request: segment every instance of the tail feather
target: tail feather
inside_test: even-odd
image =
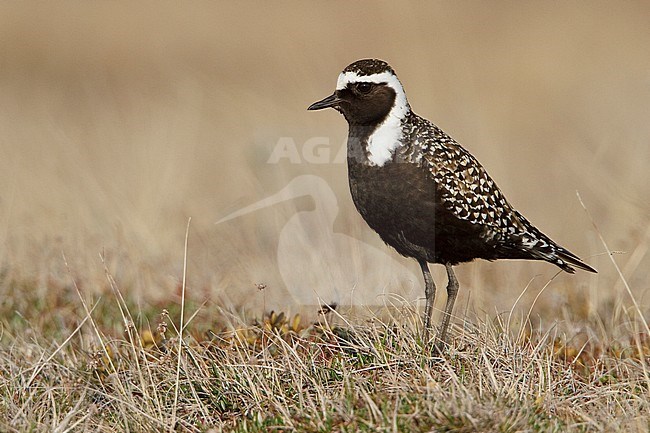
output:
[[[537,259],[544,260],[554,264],[569,273],[575,273],[575,268],[590,272],[597,273],[597,270],[582,261],[578,256],[566,249],[560,246],[525,219],[521,214],[517,213],[518,216],[527,228],[528,236],[533,239],[525,243],[525,247],[528,253]]]
[[[580,258],[567,249],[560,246],[554,241],[543,233],[521,214],[515,210],[515,213],[519,220],[526,227],[527,235],[522,237],[524,239],[528,238],[524,245],[528,253],[538,260],[544,260],[557,266],[567,273],[574,274],[576,270],[573,266],[584,271],[597,273],[599,272],[587,264]]]
[[[597,274],[597,270],[585,263],[578,257],[574,254],[565,249],[560,247],[556,252],[556,256],[558,261],[554,263],[567,272],[572,273],[576,272],[572,265],[579,269]]]
[[[537,259],[543,260],[552,263],[569,273],[575,273],[575,268],[590,272],[597,273],[596,269],[583,262],[578,256],[557,244],[549,238],[538,231],[539,235],[538,239],[538,243],[528,249],[528,253]]]

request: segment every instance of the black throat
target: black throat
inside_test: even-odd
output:
[[[373,125],[354,125],[350,124],[349,128],[347,144],[347,150],[348,164],[363,164],[369,161],[368,141],[370,137],[375,131],[381,123],[378,123]]]

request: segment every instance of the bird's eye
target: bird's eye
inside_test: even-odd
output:
[[[358,92],[365,94],[369,92],[372,88],[372,83],[366,82],[361,82],[356,84],[356,88]]]

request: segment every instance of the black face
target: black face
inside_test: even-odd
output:
[[[356,83],[351,83],[344,89],[336,91],[339,110],[350,124],[369,125],[380,123],[385,119],[393,106],[396,95],[394,90],[390,87],[384,84],[378,84],[366,82],[360,82]]]
[[[384,83],[356,82],[358,83],[349,83],[345,89],[339,90],[329,97],[313,104],[308,109],[315,110],[331,107],[342,113],[350,125],[374,125],[382,122],[386,117],[393,106],[396,96],[395,91]]]

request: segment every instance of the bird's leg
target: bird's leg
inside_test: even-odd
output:
[[[438,342],[442,344],[446,343],[447,332],[453,308],[456,298],[459,286],[459,284],[453,270],[452,265],[447,263],[445,265],[447,272],[448,278],[447,293],[448,297],[447,298],[444,316],[439,333]]]
[[[430,273],[427,262],[423,260],[418,260],[422,270],[425,286],[425,293],[426,301],[424,317],[424,326],[423,339],[425,344],[428,344],[429,336],[429,332],[431,325],[431,319],[436,291],[435,283]]]

